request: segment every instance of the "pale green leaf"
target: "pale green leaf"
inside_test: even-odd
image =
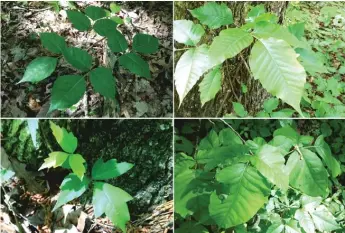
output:
[[[40,33],[40,39],[43,46],[45,48],[54,53],[61,54],[67,47],[66,43],[64,38],[53,32],[49,33],[45,32],[46,33]]]
[[[233,102],[232,102],[234,110],[234,111],[236,114],[237,115],[240,117],[245,117],[249,114],[248,113],[245,109],[243,105],[241,103]]]
[[[47,168],[51,168],[51,167],[55,168],[61,166],[67,159],[69,155],[70,154],[68,154],[64,152],[51,152],[48,158],[44,159],[44,162],[39,169],[40,170]]]
[[[266,233],[279,233],[283,232],[284,228],[284,225],[281,223],[276,223],[274,224],[273,224],[268,228]]]
[[[301,40],[304,36],[304,29],[305,23],[303,22],[299,23],[296,23],[288,26],[288,28],[289,32],[293,34],[297,39]]]
[[[29,82],[36,83],[50,76],[54,71],[56,67],[57,63],[57,58],[47,57],[39,57],[34,59],[34,60],[30,62],[26,69],[23,77],[17,84],[24,82]]]
[[[95,6],[88,6],[85,10],[85,14],[93,20],[96,20],[101,18],[106,17],[106,12],[103,8]]]
[[[90,81],[95,91],[106,97],[113,99],[115,99],[115,78],[113,77],[111,69],[103,67],[98,67],[90,72]]]
[[[254,22],[257,17],[265,13],[266,13],[265,7],[264,4],[260,4],[256,6],[251,8],[251,10],[249,11],[245,20],[247,21],[245,22]]]
[[[180,43],[191,46],[196,46],[204,34],[205,32],[203,28],[200,24],[195,24],[191,21],[187,20],[175,20],[173,24],[173,32],[174,40],[175,40]]]
[[[119,13],[121,11],[121,7],[115,3],[111,3],[110,5],[110,9],[112,13]]]
[[[324,136],[322,135],[321,135],[316,139],[315,144],[317,153],[321,156],[324,162],[330,171],[332,176],[332,177],[336,177],[341,174],[341,170],[339,162],[332,156],[332,152],[330,147],[329,146],[324,140]]]
[[[80,31],[86,31],[90,28],[91,24],[89,18],[79,11],[75,10],[68,10],[66,11],[68,19],[72,22],[73,26]]]
[[[113,31],[109,31],[107,35],[108,45],[111,51],[114,52],[123,52],[127,50],[128,46],[127,40],[125,38],[120,32],[116,30],[111,30]]]
[[[73,134],[72,132],[68,132],[65,128],[61,127],[60,127],[54,123],[55,122],[50,121],[50,127],[54,136],[56,140],[63,150],[69,153],[74,153],[74,152],[76,149],[78,144],[78,140],[77,139]]]
[[[338,223],[337,223],[335,218],[327,208],[323,205],[322,205],[318,207],[311,213],[311,215],[313,220],[316,228],[317,229],[321,232],[331,232],[341,228],[340,227]]]
[[[91,68],[92,64],[92,58],[90,54],[86,51],[76,47],[72,47],[65,49],[63,52],[64,57],[68,63],[69,63],[74,67],[82,71],[87,71]]]
[[[304,85],[306,82],[306,74],[304,69],[298,61],[296,53],[294,51],[285,41],[273,38],[261,39],[256,42],[252,48],[249,63],[255,79],[259,80],[265,89],[273,95],[281,99],[293,107],[298,112],[302,115],[300,107],[300,103],[304,90]]]
[[[156,53],[158,50],[159,42],[157,38],[151,35],[138,33],[138,34],[135,35],[133,39],[133,50],[141,53],[146,54]]]
[[[276,108],[277,110],[277,108],[279,104],[279,100],[276,98],[271,98],[267,100],[265,100],[265,101],[263,105],[264,105],[264,110],[269,113],[273,112]]]
[[[200,96],[200,100],[202,104],[202,106],[207,102],[215,98],[216,94],[218,93],[221,88],[221,82],[222,76],[220,66],[215,67],[215,68],[205,75],[203,79],[199,85]]]
[[[115,32],[118,24],[113,20],[109,19],[99,19],[101,20],[97,20],[93,26],[93,28],[96,32],[97,33],[101,36],[107,36],[113,32],[114,30]]]
[[[135,53],[129,53],[122,55],[119,59],[119,64],[126,69],[127,69],[131,72],[139,76],[151,79],[151,75],[148,63]]]
[[[74,155],[69,155],[69,164],[74,174],[76,174],[80,180],[82,180],[86,171],[84,164],[86,162],[82,155],[78,154],[72,154]]]
[[[299,57],[298,58],[303,66],[306,70],[308,72],[313,75],[315,75],[315,73],[328,73],[327,69],[324,64],[324,63],[320,57],[311,49],[303,48],[296,48],[295,50],[298,55],[299,53]]]
[[[102,180],[115,178],[125,173],[133,167],[134,165],[130,163],[124,162],[118,163],[116,159],[111,159],[104,163],[102,159],[101,158],[97,160],[92,169],[92,178],[95,180]]]

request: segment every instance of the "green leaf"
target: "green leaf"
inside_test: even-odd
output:
[[[99,19],[101,20],[97,20],[93,26],[93,28],[97,34],[98,33],[101,36],[106,36],[110,35],[113,31],[117,31],[116,29],[118,24],[113,20],[109,19]]]
[[[111,31],[110,30],[108,34],[107,35],[108,45],[111,51],[114,52],[123,52],[127,50],[128,46],[128,44],[125,38],[119,31],[115,30]]]
[[[84,164],[86,162],[82,155],[78,154],[74,154],[69,156],[69,164],[74,174],[76,174],[79,179],[82,180],[83,180],[84,175],[86,171]]]
[[[187,154],[191,155],[193,151],[194,147],[192,143],[189,140],[182,136],[176,135],[175,136],[175,142],[174,146],[175,148],[175,152],[185,152]]]
[[[222,4],[218,4],[214,2],[207,2],[202,6],[198,8],[191,10],[190,11],[193,16],[200,20],[201,23],[206,25],[210,27],[212,29],[216,29],[224,25],[228,25],[233,23],[233,18],[231,10],[223,3]]]
[[[69,63],[74,67],[82,71],[87,71],[91,68],[92,64],[92,58],[90,54],[86,51],[76,47],[71,47],[64,50],[63,54],[67,62]]]
[[[90,81],[96,92],[98,92],[104,96],[110,98],[115,99],[115,80],[112,74],[112,73],[111,69],[103,67],[99,67],[91,71],[89,75],[90,75]]]
[[[322,135],[321,135],[316,139],[315,144],[317,153],[321,156],[324,162],[330,171],[332,176],[334,178],[341,174],[341,170],[339,162],[332,156],[332,152],[329,146],[324,140],[324,136]]]
[[[56,109],[63,110],[70,107],[78,102],[86,91],[86,83],[83,77],[78,75],[64,75],[66,76],[61,76],[56,80],[52,89],[51,102],[50,106],[49,111],[50,112]]]
[[[226,59],[234,57],[253,42],[253,37],[247,32],[240,29],[234,28],[222,30],[219,35],[220,36],[215,37],[210,47],[209,54],[210,58],[214,64],[219,64],[225,61]]]
[[[119,64],[126,69],[127,69],[131,72],[139,76],[151,79],[151,75],[148,63],[135,53],[129,53],[122,55],[119,59]]]
[[[233,103],[233,107],[236,114],[237,115],[241,117],[245,117],[248,116],[248,112],[246,111],[244,107],[241,103],[233,102],[231,103]]]
[[[36,83],[50,76],[54,71],[56,67],[57,63],[57,58],[47,57],[39,57],[34,59],[34,60],[30,62],[26,69],[23,77],[17,84],[24,82],[29,82]]]
[[[75,10],[68,10],[66,11],[68,19],[70,20],[75,28],[80,31],[86,31],[90,28],[91,24],[89,18],[79,11]]]
[[[187,221],[182,224],[177,228],[176,228],[174,232],[177,233],[191,233],[189,232],[198,233],[209,233],[209,232],[204,226],[197,222],[193,221]]]
[[[202,104],[202,106],[207,102],[215,98],[216,94],[218,93],[221,88],[221,78],[222,78],[220,66],[217,66],[207,74],[205,76],[199,85],[200,96],[200,100]]]
[[[51,168],[51,167],[55,168],[61,166],[67,159],[69,155],[70,154],[68,154],[64,152],[51,152],[48,158],[44,159],[44,162],[39,169],[40,170],[47,168]]]
[[[209,207],[210,215],[218,225],[223,228],[229,228],[246,222],[254,216],[260,208],[262,208],[267,200],[270,192],[270,188],[269,184],[264,177],[260,175],[256,169],[245,164],[239,164],[232,165],[218,172],[216,178],[218,182],[232,186],[224,200],[221,200],[215,192],[212,193]]]
[[[324,64],[324,63],[313,50],[304,48],[297,48],[295,49],[296,53],[300,55],[298,58],[303,66],[306,70],[308,72],[313,75],[315,75],[315,73],[328,73],[327,69]]]
[[[78,140],[77,139],[73,134],[72,132],[68,132],[65,128],[62,127],[62,128],[55,124],[54,122],[50,121],[50,127],[54,136],[56,140],[63,150],[69,153],[74,153],[76,149],[78,144]]]
[[[312,218],[314,222],[316,229],[317,229],[321,232],[331,232],[333,231],[341,228],[338,223],[337,223],[335,218],[331,213],[325,206],[321,205],[322,206],[317,207],[314,212],[311,213]]]
[[[89,180],[85,175],[82,181],[79,179],[77,175],[71,173],[67,176],[65,178],[62,183],[60,187],[61,190],[56,203],[52,211],[54,211],[63,205],[76,198],[80,197],[86,190],[89,184]]]
[[[301,154],[300,153],[301,158],[300,159],[294,168],[291,172],[290,177],[290,184],[294,187],[300,190],[304,193],[308,195],[313,197],[320,196],[324,197],[328,195],[329,190],[328,189],[328,176],[327,172],[322,163],[322,162],[316,154],[309,150],[301,148],[300,150]]]
[[[267,100],[265,100],[265,101],[263,105],[264,105],[264,108],[266,112],[271,113],[273,112],[273,110],[277,109],[277,108],[279,104],[279,100],[276,98],[271,98]]]
[[[48,49],[49,51],[54,53],[61,54],[67,47],[66,43],[64,38],[53,32],[52,33],[48,33],[44,32],[46,33],[40,33],[40,39],[42,44],[44,48]]]
[[[115,3],[111,3],[110,6],[111,12],[113,13],[117,13],[121,11],[121,7]]]
[[[124,24],[124,20],[121,18],[117,16],[112,16],[110,19],[116,23],[119,24]]]
[[[135,35],[133,39],[133,50],[141,53],[146,54],[156,53],[158,50],[159,43],[158,39],[152,36],[151,35],[138,33],[138,34]]]
[[[270,182],[274,184],[281,189],[285,191],[288,189],[289,183],[289,175],[285,169],[285,161],[284,157],[279,149],[279,148],[266,144],[261,147],[256,154],[252,161],[253,161],[255,166],[261,174],[267,178]]]
[[[180,105],[185,97],[197,82],[202,75],[212,67],[208,55],[208,48],[205,44],[196,48],[190,49],[183,54],[178,61],[176,66],[174,75],[175,79],[175,84],[176,90],[179,96],[180,101]]]
[[[207,135],[207,136],[200,141],[198,148],[198,150],[213,149],[215,147],[219,147],[220,145],[219,137],[218,137],[217,133],[213,130],[211,130]]]
[[[191,46],[196,46],[204,34],[205,32],[203,28],[200,24],[194,24],[192,21],[188,20],[175,20],[173,24],[173,32],[174,40],[175,40],[180,43]]]
[[[100,7],[94,6],[88,6],[85,10],[85,14],[93,20],[96,20],[101,18],[106,17],[106,13],[104,9]]]
[[[102,180],[115,178],[125,173],[133,167],[134,165],[130,163],[124,162],[118,163],[116,159],[112,159],[108,160],[105,164],[102,159],[103,158],[101,158],[97,160],[92,169],[92,178],[95,180]]]
[[[96,182],[94,186],[94,192],[93,196],[92,201],[94,208],[95,217],[98,218],[104,213],[105,213],[107,217],[111,220],[114,225],[118,227],[124,232],[126,232],[126,224],[130,219],[128,208],[126,201],[127,202],[133,199],[128,193],[123,190],[119,188],[106,183]]]
[[[293,34],[297,39],[301,40],[304,36],[304,27],[305,23],[303,22],[301,23],[296,23],[288,26],[288,28],[289,32]]]
[[[226,129],[222,129],[219,133],[219,141],[221,145],[226,146],[238,145],[242,145],[243,143],[241,139],[233,130],[229,128],[224,128]]]
[[[273,135],[275,136],[273,137],[282,136],[287,137],[289,139],[293,142],[293,145],[297,145],[299,143],[300,137],[300,136],[296,130],[291,127],[292,126],[287,125],[274,131]]]
[[[251,8],[251,9],[248,13],[247,17],[246,18],[246,22],[254,22],[257,17],[265,13],[266,13],[265,7],[264,4],[260,4],[256,6]]]
[[[306,82],[306,74],[301,64],[297,61],[296,54],[292,48],[283,40],[279,40],[272,38],[267,39],[260,39],[253,46],[249,60],[250,67],[255,79],[258,79],[266,90],[273,95],[281,99],[290,105],[303,116],[300,106],[300,102],[304,91],[304,85]]]

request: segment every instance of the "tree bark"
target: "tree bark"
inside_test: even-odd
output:
[[[199,85],[203,77],[202,76],[183,101],[181,107],[176,110],[176,116],[181,117],[221,117],[232,112],[232,102],[237,102],[242,103],[251,116],[258,112],[261,108],[264,101],[270,96],[257,80],[256,82],[248,70],[248,60],[251,48],[246,48],[238,55],[231,59],[227,59],[222,66],[222,82],[221,89],[214,99],[208,102],[201,108]],[[232,11],[234,20],[234,24],[229,27],[238,27],[244,24],[246,16],[251,6],[259,4],[265,4],[267,12],[275,13],[279,18],[281,24],[284,18],[284,14],[289,2],[281,1],[278,2],[224,2]],[[193,9],[202,6],[205,2],[175,2],[175,20],[182,19],[192,20],[196,23],[200,23],[189,13],[188,9]],[[214,37],[218,35],[225,27],[215,30],[211,30],[206,26],[205,35],[199,44],[211,44]],[[183,52],[179,51],[175,53],[175,65]],[[175,90],[175,98],[174,100],[175,106],[179,106],[178,94]],[[247,85],[247,93],[241,92],[241,84]],[[179,48],[184,48],[181,44]]]

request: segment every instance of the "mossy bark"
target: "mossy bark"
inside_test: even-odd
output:
[[[221,89],[214,99],[208,102],[202,107],[200,101],[199,84],[202,80],[202,76],[183,101],[181,107],[175,110],[177,117],[220,117],[233,112],[232,102],[238,102],[243,104],[250,115],[254,115],[260,110],[265,99],[271,96],[265,91],[259,82],[255,80],[248,71],[248,60],[250,48],[242,50],[241,54],[225,61],[222,66],[222,85]],[[244,24],[246,15],[250,9],[250,6],[254,6],[258,4],[264,4],[268,12],[275,13],[279,18],[280,24],[284,18],[284,13],[289,3],[284,1],[274,2],[224,2],[232,11],[234,20],[234,24],[228,27],[238,27]],[[202,6],[205,2],[175,2],[174,17],[175,20],[182,19],[192,20],[196,23],[201,23],[190,15],[188,10]],[[214,37],[218,35],[225,27],[215,30],[204,27],[206,32],[200,44],[211,44]],[[183,52],[179,51],[175,53],[175,65]],[[178,94],[175,90],[175,98],[174,100],[175,106],[179,106]],[[243,93],[241,88],[242,83],[247,86],[247,93]],[[178,48],[182,48],[185,46],[174,44]]]

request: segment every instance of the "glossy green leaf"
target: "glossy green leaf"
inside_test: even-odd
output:
[[[133,199],[128,193],[123,190],[119,188],[106,183],[96,182],[94,185],[94,192],[92,200],[92,203],[94,207],[94,212],[96,218],[100,217],[104,212],[107,217],[111,220],[114,225],[118,227],[124,232],[126,232],[126,224],[130,219],[128,208],[126,201],[127,202]]]
[[[240,29],[234,28],[222,30],[218,36],[214,38],[212,43],[210,47],[209,54],[210,59],[212,60],[214,64],[220,64],[226,60],[226,59],[234,57],[253,42],[253,37],[247,32]]]
[[[57,63],[57,58],[47,57],[39,57],[30,62],[26,69],[23,77],[17,84],[24,82],[29,82],[36,83],[50,76],[54,71],[56,67]]]
[[[174,75],[175,83],[176,90],[179,96],[180,101],[180,105],[185,97],[197,82],[202,75],[212,67],[208,55],[208,48],[206,45],[202,45],[196,48],[190,49],[183,54],[178,61],[176,66]]]
[[[68,19],[72,22],[73,26],[80,31],[86,31],[90,28],[91,24],[89,18],[79,11],[75,10],[68,10],[66,11]]]
[[[61,190],[56,203],[52,211],[54,211],[63,205],[76,198],[80,197],[86,190],[89,184],[89,180],[85,175],[82,181],[79,179],[77,175],[73,174],[68,174],[70,175],[66,176],[62,183],[60,187]]]
[[[49,33],[45,32],[46,33],[40,33],[40,39],[42,44],[44,48],[48,49],[49,51],[54,53],[61,54],[67,47],[66,43],[64,38],[53,32]]]
[[[124,52],[128,48],[128,44],[125,38],[119,31],[115,30],[112,31],[108,33],[110,34],[107,35],[108,45],[111,51],[114,52]]]
[[[250,67],[255,79],[258,79],[266,90],[273,95],[281,99],[293,107],[298,112],[302,115],[302,112],[300,108],[300,103],[304,90],[304,85],[306,82],[306,74],[304,69],[297,60],[297,56],[293,49],[284,41],[273,38],[261,39],[256,42],[252,48],[249,63]]]
[[[52,89],[51,101],[49,111],[50,112],[56,109],[61,110],[63,110],[70,107],[78,102],[84,94],[86,90],[86,83],[84,79],[84,77],[77,75],[66,75],[64,76],[60,76],[55,82]]]
[[[118,24],[113,20],[109,19],[99,19],[101,20],[97,20],[93,26],[93,28],[97,34],[98,33],[101,36],[107,36],[111,34],[112,34],[113,31],[117,31],[116,29]]]
[[[255,166],[261,174],[267,178],[270,182],[274,184],[281,189],[285,191],[288,189],[289,181],[289,175],[285,169],[285,161],[284,157],[279,149],[279,148],[266,144],[261,147],[257,152],[255,156],[252,161],[253,161]]]
[[[192,21],[188,20],[175,20],[173,24],[173,32],[174,40],[175,40],[180,43],[191,46],[196,46],[204,34],[205,32],[203,28],[200,24],[194,24]]]
[[[301,154],[300,155],[300,159],[294,168],[291,172],[290,177],[290,184],[294,187],[300,190],[304,193],[312,197],[321,196],[326,197],[329,191],[328,188],[328,176],[327,172],[322,163],[322,162],[318,156],[310,150],[301,148],[300,150]]]
[[[92,169],[92,178],[95,180],[102,180],[115,178],[125,173],[133,167],[134,165],[130,163],[124,162],[118,163],[116,159],[111,159],[104,163],[102,158],[101,160],[101,158],[97,160]]]
[[[101,18],[106,17],[106,13],[104,9],[100,7],[94,6],[88,6],[85,10],[85,14],[93,20],[96,20]]]
[[[106,97],[113,99],[115,99],[115,78],[113,77],[111,69],[103,67],[99,67],[91,71],[89,75],[90,75],[90,81],[95,91]]]
[[[202,104],[202,106],[207,102],[215,98],[216,94],[218,93],[221,88],[221,78],[222,80],[221,67],[219,66],[215,67],[215,68],[205,75],[203,79],[199,85],[200,96],[200,100]]]
[[[78,144],[78,140],[77,139],[73,134],[72,132],[68,132],[65,128],[61,127],[60,127],[54,123],[55,122],[50,121],[50,127],[54,136],[56,140],[63,150],[69,153],[74,153],[76,149]]]
[[[215,192],[212,193],[209,207],[210,215],[218,225],[223,228],[229,228],[246,222],[254,216],[260,208],[262,208],[267,200],[270,193],[270,185],[262,175],[260,175],[256,169],[248,165],[239,163],[240,164],[235,164],[225,168],[217,173],[216,178],[218,182],[231,186],[230,192],[225,194],[228,196],[221,200]]]
[[[76,47],[71,47],[66,49],[65,49],[63,53],[64,57],[68,63],[69,63],[74,67],[82,71],[87,71],[91,68],[92,64],[92,58],[90,54],[86,51]]]
[[[78,154],[74,154],[69,156],[69,164],[74,174],[76,174],[79,179],[82,180],[83,180],[84,175],[86,171],[84,164],[86,162],[82,155]]]
[[[67,159],[69,155],[70,154],[68,154],[64,152],[51,152],[48,158],[44,159],[44,162],[39,169],[40,170],[47,168],[51,168],[51,167],[55,168],[61,166]]]
[[[146,54],[156,53],[158,50],[159,43],[158,39],[151,35],[138,33],[138,34],[135,35],[133,39],[133,50],[141,53]]]
[[[139,76],[151,79],[151,75],[148,63],[135,53],[129,53],[122,55],[119,59],[119,64],[126,69],[135,74]]]
[[[121,11],[121,7],[115,3],[111,3],[110,6],[111,12],[113,13],[117,13]]]
[[[223,3],[219,4],[214,2],[207,2],[202,6],[198,8],[191,10],[190,11],[193,16],[198,19],[201,23],[206,25],[210,27],[212,29],[216,29],[224,25],[228,25],[233,23],[233,18],[231,10]]]

